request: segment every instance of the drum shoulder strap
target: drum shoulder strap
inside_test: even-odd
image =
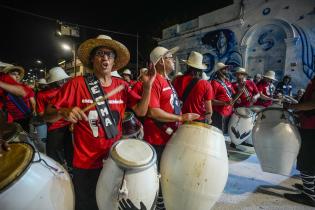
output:
[[[111,111],[107,99],[103,102],[97,103],[96,108],[100,120],[105,132],[108,139],[111,139],[118,135],[118,130]],[[99,80],[92,74],[88,74],[84,76],[84,78],[87,88],[89,91],[93,100],[94,101],[95,101],[100,97],[104,96],[104,91],[100,84]]]
[[[183,104],[184,104],[186,100],[189,95],[189,94],[194,87],[200,79],[198,78],[193,78],[188,85],[185,90],[183,94],[182,99]]]

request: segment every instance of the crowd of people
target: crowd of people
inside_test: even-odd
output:
[[[157,162],[159,168],[160,159],[166,144],[179,126],[186,121],[196,121],[212,125],[220,129],[227,135],[228,123],[230,118],[236,108],[257,106],[268,107],[275,103],[283,101],[284,96],[293,98],[293,86],[290,76],[286,75],[281,82],[275,85],[277,81],[275,72],[271,70],[255,75],[253,80],[247,78],[249,73],[246,69],[239,67],[235,70],[235,81],[230,81],[230,71],[232,67],[220,62],[217,63],[211,81],[203,71],[208,68],[203,62],[203,57],[201,53],[192,51],[187,60],[182,60],[187,66],[187,70],[181,75],[177,75],[172,81],[168,75],[175,70],[174,54],[178,51],[178,47],[169,49],[159,46],[153,49],[150,54],[150,64],[145,68],[139,69],[139,77],[134,82],[132,71],[128,69],[124,70],[121,75],[116,71],[123,68],[129,63],[130,57],[129,50],[120,42],[112,39],[108,36],[101,35],[96,38],[88,39],[78,47],[78,56],[85,67],[89,69],[91,73],[73,78],[69,77],[61,67],[55,67],[49,70],[47,81],[39,82],[39,91],[35,94],[31,88],[20,82],[25,72],[23,68],[18,66],[7,66],[2,69],[0,75],[0,106],[3,111],[1,119],[1,130],[6,128],[2,125],[6,123],[17,122],[28,132],[31,117],[36,115],[40,116],[47,122],[48,130],[46,145],[46,151],[47,155],[62,164],[70,168],[73,175],[76,209],[97,209],[95,190],[98,178],[103,165],[102,160],[107,158],[112,144],[121,138],[124,113],[126,109],[133,111],[142,120],[144,131],[144,140],[153,146],[157,153]],[[302,145],[298,160],[298,168],[301,172],[303,182],[301,194],[285,194],[286,199],[309,205],[315,206],[314,182],[315,178],[315,164],[311,155],[315,147],[311,137],[315,134],[315,124],[314,105],[315,95],[314,86],[314,78],[306,90],[300,89],[294,98],[301,103],[294,105],[284,105],[288,108],[300,110]],[[87,111],[83,109],[100,97],[123,85],[123,90]],[[1,151],[8,149],[8,145],[3,142]]]

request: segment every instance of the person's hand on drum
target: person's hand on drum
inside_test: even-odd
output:
[[[72,123],[76,123],[80,120],[83,120],[88,121],[88,118],[84,112],[78,107],[73,107],[71,108],[61,108],[58,112],[65,120],[70,122]]]
[[[0,140],[0,158],[4,153],[5,152],[10,150],[10,148],[6,141],[5,141],[1,139]]]
[[[188,121],[192,121],[197,119],[201,116],[199,114],[193,113],[187,113],[180,115],[179,121],[182,122]]]

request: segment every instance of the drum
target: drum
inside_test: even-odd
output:
[[[268,107],[263,110],[258,114],[255,125],[253,129],[253,142],[256,153],[261,165],[262,171],[278,174],[285,175],[289,176],[299,151],[301,143],[301,138],[297,127],[293,124],[291,114],[280,107]]]
[[[198,122],[192,122],[181,125],[173,135],[167,144],[162,156],[161,163],[161,181],[165,207],[171,210],[190,210],[194,209],[203,210],[209,210],[219,198],[225,186],[228,176],[228,160],[225,140],[222,131],[213,126]]]
[[[246,140],[251,136],[252,129],[254,125],[255,117],[254,119],[254,114],[249,108],[243,107],[238,107],[232,115],[228,125],[228,133],[230,137],[232,142],[236,145],[240,144]]]
[[[117,210],[119,206],[122,209],[126,209],[119,205],[125,202],[132,203],[136,209],[142,209],[141,206],[145,206],[148,209],[155,209],[155,202],[158,194],[159,184],[159,178],[157,173],[156,160],[156,153],[152,146],[143,141],[135,139],[128,139],[126,140],[117,141],[112,147],[110,151],[110,157],[104,161],[104,165],[99,177],[96,189],[96,196],[97,204],[100,210]]]
[[[22,209],[25,210],[69,210],[74,209],[74,194],[71,180],[66,170],[62,166],[43,154],[34,151],[33,147],[29,144],[25,143],[10,143],[11,150],[4,153],[0,160],[0,202],[2,210]]]
[[[143,129],[142,123],[138,120],[134,114],[135,113],[129,112],[125,112],[124,114],[124,118],[122,123],[123,129],[123,133],[122,138],[126,139],[130,138],[143,139],[144,134]]]

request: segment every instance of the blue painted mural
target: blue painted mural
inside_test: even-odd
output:
[[[292,24],[293,27],[295,28],[299,35],[301,40],[302,48],[302,59],[303,71],[307,77],[307,78],[312,79],[315,75],[315,48],[311,45],[307,36],[304,30],[300,27],[296,25]]]
[[[215,63],[220,62],[236,67],[242,66],[242,56],[239,50],[237,40],[234,32],[228,29],[214,30],[216,31],[207,32],[201,39],[203,46],[210,50],[206,53],[204,53],[204,62],[209,68],[205,71],[208,76],[211,76],[211,73],[214,68]]]

